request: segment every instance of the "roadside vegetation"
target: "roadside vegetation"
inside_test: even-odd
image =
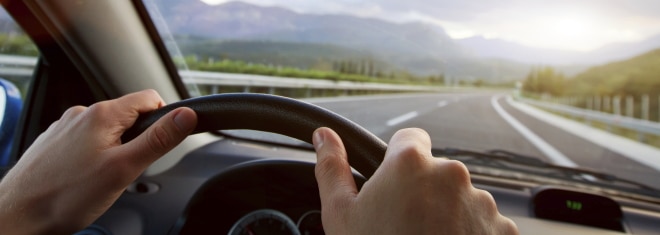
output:
[[[333,62],[331,66],[325,70],[317,69],[303,69],[291,67],[252,63],[236,60],[225,59],[218,61],[210,59],[198,59],[194,56],[188,56],[184,59],[190,70],[195,70],[219,72],[249,74],[285,77],[317,79],[321,79],[337,81],[370,82],[379,83],[414,85],[444,85],[444,75],[418,76],[405,71],[390,72],[388,73],[374,69],[373,62],[366,60],[351,61],[349,60]]]
[[[9,34],[0,34],[0,54],[18,55],[29,56],[37,56],[39,53],[37,48],[27,35],[20,33],[13,33]]]
[[[11,55],[25,56],[36,57],[39,53],[37,48],[27,35],[22,32],[13,32],[9,33],[0,33],[0,54]],[[16,85],[24,98],[26,94],[29,84],[30,79],[27,79],[19,77],[3,76],[2,78],[7,80],[11,82]]]

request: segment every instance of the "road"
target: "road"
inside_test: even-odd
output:
[[[543,160],[569,166],[574,165],[614,174],[620,177],[643,183],[660,189],[660,172],[620,154],[564,131],[526,114],[509,105],[505,100],[506,93],[488,92],[472,92],[435,94],[389,95],[369,97],[309,100],[311,102],[343,115],[366,128],[387,142],[398,129],[409,127],[417,127],[426,130],[431,137],[434,148],[450,147],[481,151],[500,149],[537,157]],[[517,122],[518,127],[514,128],[511,122]]]

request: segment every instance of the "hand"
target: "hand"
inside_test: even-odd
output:
[[[315,130],[313,140],[317,155],[316,176],[319,187],[322,206],[322,222],[326,234],[518,234],[517,228],[511,220],[499,214],[493,198],[488,192],[474,188],[471,184],[469,173],[464,165],[457,161],[435,158],[430,154],[431,142],[427,133],[419,129],[406,129],[399,131],[392,137],[383,162],[371,178],[363,186],[360,192],[356,188],[342,141],[336,133],[326,127]]]
[[[80,106],[69,108],[59,120],[53,123],[48,130],[39,136],[14,167],[0,183],[0,225],[3,234],[70,234],[83,228],[91,223],[107,210],[116,200],[130,183],[136,179],[149,165],[181,142],[195,128],[197,121],[196,113],[188,108],[176,109],[163,117],[139,136],[130,142],[122,144],[120,136],[130,127],[141,113],[155,110],[165,104],[154,90],[146,90],[113,100],[96,103],[88,108]]]

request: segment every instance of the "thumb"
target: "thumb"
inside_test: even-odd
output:
[[[197,115],[191,108],[183,107],[172,111],[162,117],[141,134],[133,140],[127,143],[122,146],[124,152],[123,156],[130,156],[131,160],[135,162],[136,166],[146,167],[179,144],[182,141],[193,131],[197,124]]]
[[[312,140],[317,153],[317,163],[315,169],[316,178],[319,188],[320,197],[323,209],[334,210],[347,205],[346,203],[353,197],[357,196],[358,191],[347,159],[347,155],[343,144],[339,136],[333,130],[323,127],[318,129],[314,132]]]

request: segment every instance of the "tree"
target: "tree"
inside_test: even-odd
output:
[[[552,67],[541,67],[539,68],[533,68],[527,76],[524,82],[523,86],[523,90],[531,93],[548,94],[555,96],[560,96],[564,93],[564,89],[566,81],[566,79],[564,75],[555,71]]]

